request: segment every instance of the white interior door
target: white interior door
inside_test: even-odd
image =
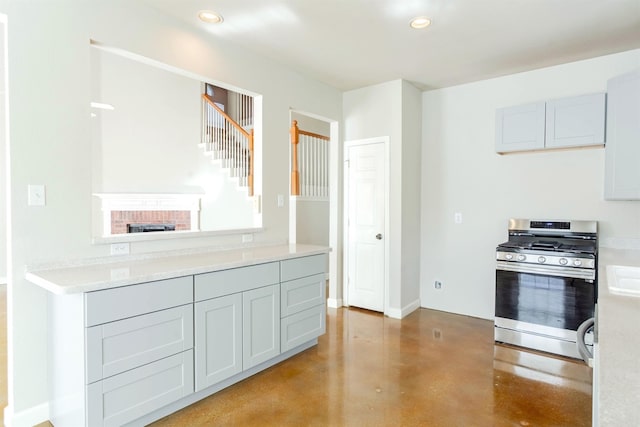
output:
[[[348,188],[347,203],[348,223],[347,288],[349,305],[384,312],[385,254],[385,158],[385,146],[383,142],[348,146]]]

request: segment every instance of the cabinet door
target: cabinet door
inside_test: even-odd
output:
[[[92,327],[86,329],[87,353],[86,357],[87,377],[87,384],[137,367],[174,354],[182,352],[193,347],[193,304],[186,305]]]
[[[535,103],[499,109],[496,112],[495,146],[498,153],[540,149],[544,148],[545,128],[545,102]]]
[[[607,143],[605,147],[605,199],[612,200],[640,200],[640,169],[639,165],[640,153],[640,70],[635,71],[609,80],[607,87]]]
[[[272,358],[280,354],[280,284],[244,292],[242,296],[243,300],[243,369],[248,369]]]
[[[603,145],[605,138],[605,93],[597,93],[548,101],[546,105],[546,131],[545,146],[549,148],[572,147],[595,145]]]
[[[103,426],[120,426],[148,414],[188,395],[193,392],[193,351],[189,350],[91,384],[87,386],[87,425],[92,427]]]
[[[195,369],[195,381],[196,391],[201,390],[232,376],[242,371],[242,293],[232,295],[199,302],[195,304],[195,334],[196,338]]]

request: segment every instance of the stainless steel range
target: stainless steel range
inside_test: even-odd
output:
[[[496,257],[495,340],[501,342],[580,359],[576,343],[577,330],[581,323],[593,316],[597,294],[597,221],[569,221],[510,219],[509,224],[509,240],[497,246]]]

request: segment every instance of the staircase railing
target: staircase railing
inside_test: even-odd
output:
[[[327,198],[329,195],[329,137],[299,129],[297,120],[293,120],[290,132],[292,148],[291,171],[291,195],[312,198]]]
[[[232,177],[238,177],[239,185],[248,188],[249,196],[253,196],[253,182],[254,134],[253,129],[247,131],[227,114],[206,94],[202,94],[203,109],[201,142],[205,145],[205,151],[212,154],[214,159],[221,159],[223,166],[228,168]]]

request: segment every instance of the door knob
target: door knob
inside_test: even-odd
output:
[[[381,240],[382,238],[382,234],[378,233],[375,237],[377,240]]]

